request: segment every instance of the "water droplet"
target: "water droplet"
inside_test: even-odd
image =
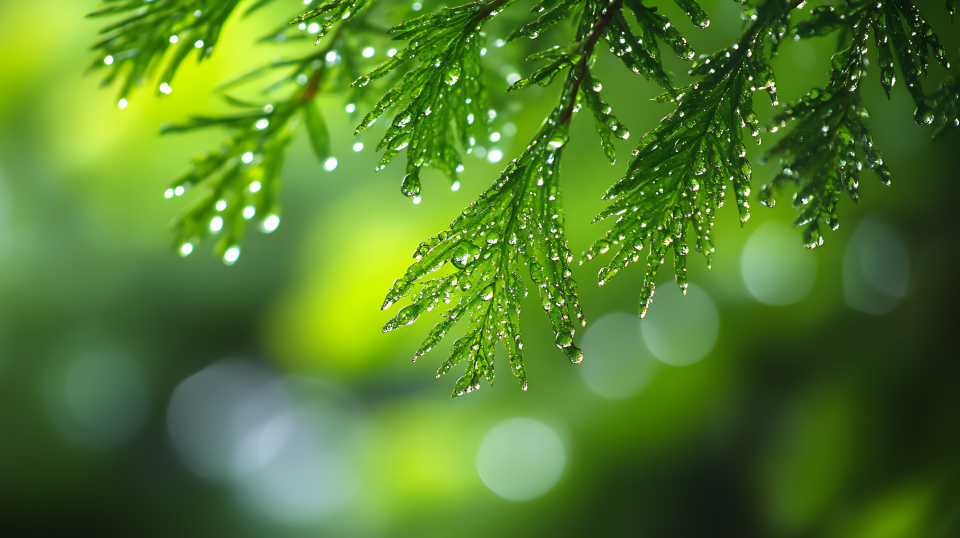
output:
[[[324,169],[327,171],[332,171],[337,168],[338,163],[337,159],[333,157],[331,157],[324,162]]]
[[[188,242],[183,244],[180,248],[180,252],[181,256],[187,256],[192,253],[192,252],[194,248],[192,244]]]
[[[218,232],[222,229],[223,225],[223,219],[219,216],[215,216],[211,221],[209,227],[212,232]]]
[[[266,233],[270,233],[276,230],[279,226],[280,220],[279,216],[275,215],[270,215],[263,221],[263,228]]]
[[[559,348],[563,348],[571,346],[573,343],[573,338],[567,333],[562,333],[557,335],[555,340],[556,344]]]
[[[228,265],[231,265],[237,261],[239,257],[240,253],[240,247],[234,246],[226,250],[223,257],[224,262]]]
[[[420,181],[417,173],[405,175],[401,183],[401,193],[407,196],[417,196],[420,192]]]
[[[471,258],[470,253],[466,245],[461,245],[454,253],[450,260],[453,265],[459,269],[463,269],[469,262]]]
[[[915,119],[919,124],[924,125],[928,125],[932,124],[935,118],[934,114],[931,108],[925,105],[920,105],[917,109],[915,113]]]

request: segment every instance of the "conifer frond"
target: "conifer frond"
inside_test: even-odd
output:
[[[864,72],[871,28],[882,13],[876,4],[871,3],[849,10],[842,19],[831,9],[820,9],[813,18],[796,27],[798,35],[824,35],[838,23],[851,21],[851,40],[848,46],[833,56],[834,69],[826,89],[812,89],[807,95],[788,105],[772,120],[772,133],[792,119],[801,123],[767,152],[767,157],[780,156],[784,162],[782,170],[769,184],[761,186],[758,196],[762,204],[772,207],[776,204],[773,188],[789,182],[798,186],[793,204],[801,213],[793,224],[804,227],[804,246],[813,248],[822,244],[823,239],[819,225],[823,223],[835,230],[839,225],[836,209],[841,193],[846,192],[858,203],[859,172],[864,164],[877,173],[882,183],[889,185],[890,174],[874,144],[865,122],[868,115],[860,99],[859,86]],[[884,72],[880,79],[889,93],[888,78]]]
[[[876,172],[883,184],[889,185],[890,174],[873,142],[865,121],[868,115],[860,99],[860,84],[866,65],[871,31],[878,50],[881,84],[888,97],[896,80],[892,54],[897,56],[909,92],[917,103],[916,121],[921,124],[931,124],[935,115],[925,101],[920,81],[920,74],[926,72],[930,51],[945,67],[949,67],[936,35],[908,0],[882,0],[847,5],[843,10],[823,5],[815,10],[812,18],[797,25],[794,33],[800,37],[824,36],[842,29],[841,37],[850,36],[849,45],[832,57],[833,69],[829,84],[822,90],[815,88],[806,96],[787,106],[773,120],[772,131],[785,126],[788,120],[797,119],[801,122],[793,131],[767,152],[767,157],[778,156],[784,161],[783,169],[769,184],[761,187],[759,197],[763,205],[775,206],[774,188],[785,183],[795,183],[798,188],[793,204],[801,212],[794,225],[804,226],[804,246],[813,248],[823,243],[821,222],[835,231],[839,225],[836,209],[841,193],[846,192],[858,203],[859,172],[864,165]],[[905,20],[910,32],[904,33],[901,18]]]
[[[602,36],[609,46],[610,52],[617,56],[634,73],[643,75],[647,80],[653,80],[668,92],[673,91],[669,75],[662,66],[658,41],[666,42],[681,59],[690,60],[695,54],[692,48],[672,25],[666,17],[656,12],[656,8],[647,8],[638,0],[626,0],[625,3],[633,13],[640,30],[639,36],[635,36],[621,9],[612,14],[610,22],[603,30]],[[577,32],[578,42],[591,28],[589,24],[597,18],[597,10],[604,7],[594,2],[559,2],[555,0],[542,0],[531,12],[543,13],[537,20],[522,27],[510,35],[510,41],[521,37],[536,38],[544,31],[570,15],[578,8],[583,10]],[[512,86],[511,90],[522,88],[532,83],[548,85],[560,70],[566,67],[563,58],[556,57],[552,50],[530,56],[530,60],[553,59],[551,64]],[[709,19],[694,0],[678,0],[678,4],[699,27],[704,28],[709,25]]]
[[[92,47],[101,54],[91,65],[90,69],[105,69],[109,71],[103,81],[104,86],[110,84],[119,77],[123,78],[120,88],[120,98],[127,98],[134,87],[163,65],[168,52],[172,52],[164,67],[158,92],[167,92],[177,70],[190,53],[195,51],[200,62],[212,53],[224,24],[237,6],[239,0],[156,0],[150,3],[139,0],[112,0],[104,7],[87,16],[93,18],[124,15],[123,19],[105,27],[100,31],[107,36]]]
[[[584,105],[591,113],[606,157],[615,162],[614,138],[627,139],[630,134],[601,97],[602,86],[591,71],[597,47],[605,47],[631,71],[659,85],[664,93],[657,101],[675,103],[675,109],[640,140],[624,175],[603,197],[611,203],[594,221],[616,218],[609,231],[582,254],[586,260],[615,248],[614,258],[598,273],[601,286],[646,251],[646,267],[639,308],[642,317],[651,305],[657,272],[672,249],[676,282],[685,291],[689,232],[710,264],[712,225],[730,185],[742,225],[748,220],[751,170],[742,129],[761,142],[752,100],[756,91],[765,89],[778,107],[774,74],[768,60],[789,32],[789,16],[804,0],[766,0],[760,7],[744,7],[745,28],[736,44],[700,59],[689,72],[700,81],[677,89],[662,61],[660,47],[665,44],[682,60],[694,59],[694,50],[665,16],[641,0],[540,0],[531,11],[537,19],[515,28],[507,39],[538,38],[547,30],[569,32],[570,43],[528,56],[544,64],[529,76],[512,82],[508,93],[536,84],[546,87],[564,73],[560,99],[525,150],[506,167],[497,180],[444,231],[418,246],[414,262],[388,292],[383,309],[409,296],[412,301],[383,326],[386,332],[410,324],[443,302],[446,310],[413,358],[429,353],[457,323],[466,320],[466,334],[455,342],[437,377],[464,361],[467,371],[456,381],[454,396],[478,389],[482,379],[493,381],[496,343],[506,348],[511,370],[527,389],[518,317],[526,291],[522,266],[527,266],[560,349],[575,363],[583,356],[573,341],[577,327],[585,325],[570,267],[572,257],[565,236],[558,174],[573,115]],[[182,124],[164,126],[163,133],[217,126],[228,129],[230,137],[220,148],[202,156],[164,194],[173,199],[196,187],[205,189],[175,221],[176,245],[185,256],[206,236],[220,235],[215,249],[228,264],[236,261],[247,222],[255,219],[267,233],[279,225],[279,173],[298,122],[304,120],[315,155],[331,169],[330,135],[314,97],[321,91],[351,92],[353,102],[365,98],[373,80],[388,79],[386,92],[361,121],[356,133],[369,129],[390,108],[394,113],[377,150],[383,152],[377,171],[406,149],[406,172],[400,190],[407,196],[420,195],[420,170],[427,165],[447,174],[456,190],[463,149],[469,154],[497,116],[481,79],[486,24],[517,0],[474,0],[407,20],[386,32],[408,44],[365,75],[359,56],[372,57],[374,48],[353,36],[384,32],[368,17],[375,0],[306,0],[303,14],[261,38],[261,42],[302,42],[314,35],[321,48],[291,60],[277,60],[220,85],[221,94],[269,74],[280,75],[252,99],[222,95],[235,112],[219,116],[197,116]],[[820,223],[837,227],[837,205],[843,192],[858,200],[859,171],[866,165],[887,184],[890,175],[871,139],[859,90],[865,73],[867,49],[876,46],[881,84],[888,96],[899,73],[917,107],[915,121],[934,125],[934,136],[959,125],[957,82],[949,77],[936,92],[926,94],[921,84],[931,55],[948,68],[944,46],[910,0],[845,0],[836,6],[819,6],[789,34],[796,39],[838,34],[839,41],[828,83],[781,109],[769,130],[775,132],[794,119],[797,125],[766,153],[782,160],[782,171],[757,193],[762,204],[775,205],[774,188],[792,182],[808,248],[821,244]],[[159,92],[171,93],[169,82],[191,50],[207,58],[239,0],[108,0],[92,17],[116,16],[121,20],[104,28],[94,68],[109,68],[104,83],[121,79],[121,97],[161,68]],[[673,0],[698,28],[711,23],[695,0]],[[274,1],[255,0],[245,5],[247,15]],[[946,0],[952,18],[956,0]]]
[[[538,288],[541,303],[552,324],[556,344],[572,362],[579,363],[583,354],[573,341],[577,325],[585,326],[569,264],[574,260],[564,235],[559,172],[562,152],[569,136],[569,124],[584,95],[597,89],[584,83],[589,79],[589,66],[597,41],[621,5],[621,0],[601,4],[601,11],[579,43],[559,54],[570,67],[558,103],[525,151],[505,168],[498,180],[474,202],[446,230],[420,245],[414,255],[417,260],[393,285],[384,302],[384,309],[411,294],[419,282],[419,293],[384,326],[385,332],[410,324],[442,302],[455,305],[443,314],[444,320],[434,326],[413,360],[432,350],[459,320],[469,317],[467,333],[453,344],[450,356],[438,370],[438,377],[463,361],[467,372],[456,381],[454,397],[478,389],[483,378],[493,383],[496,342],[502,342],[509,357],[512,371],[526,391],[527,383],[522,357],[519,318],[522,298],[527,294],[521,274],[521,265],[529,265],[529,275]],[[423,280],[430,273],[446,267],[449,262],[451,273],[438,279]]]
[[[198,243],[208,236],[220,236],[213,250],[231,265],[239,256],[241,243],[248,221],[258,222],[262,231],[268,233],[274,231],[280,223],[279,176],[288,148],[300,119],[304,119],[310,138],[311,146],[320,162],[330,163],[330,138],[323,115],[314,100],[326,78],[336,76],[341,69],[325,58],[334,45],[328,47],[296,60],[276,61],[224,85],[222,89],[229,89],[256,76],[278,71],[284,74],[264,91],[264,95],[273,95],[276,90],[292,87],[293,91],[286,97],[274,97],[269,103],[252,103],[224,95],[224,100],[239,111],[235,114],[211,117],[197,116],[182,124],[169,124],[162,126],[161,133],[175,133],[210,127],[224,127],[234,135],[215,150],[194,158],[191,167],[166,190],[165,195],[168,199],[182,195],[191,188],[198,187],[206,189],[173,222],[176,244],[182,256],[190,254]]]
[[[480,27],[516,0],[479,0],[452,8],[446,8],[409,20],[391,29],[394,40],[407,40],[409,44],[370,73],[356,80],[352,87],[362,87],[389,74],[411,59],[418,59],[419,65],[407,73],[397,85],[389,90],[363,119],[356,132],[361,132],[371,127],[388,108],[396,107],[397,111],[376,150],[385,150],[377,170],[382,170],[400,151],[407,150],[406,174],[401,183],[401,192],[408,197],[420,194],[420,171],[423,166],[435,167],[456,183],[458,172],[464,170],[456,146],[458,140],[463,147],[472,146],[471,131],[494,118],[486,108],[486,93],[481,83],[481,56],[485,53]]]
[[[839,30],[855,34],[862,57],[868,47],[866,35],[872,30],[878,53],[881,72],[880,81],[888,97],[896,81],[894,62],[895,54],[908,89],[918,108],[915,115],[916,122],[929,125],[933,119],[929,108],[925,103],[920,77],[926,75],[929,65],[928,60],[931,54],[946,68],[950,67],[944,48],[932,29],[909,0],[875,0],[848,3],[844,8],[821,6],[813,11],[813,17],[797,25],[795,32],[798,37],[824,36]],[[838,68],[835,62],[842,61],[842,57],[838,55],[835,59],[834,69]]]
[[[676,109],[663,119],[659,127],[643,137],[625,176],[609,189],[603,198],[613,202],[594,221],[617,217],[611,229],[584,252],[583,258],[590,259],[613,248],[619,249],[610,263],[599,272],[601,286],[630,263],[638,261],[642,249],[647,248],[647,268],[641,293],[639,313],[645,315],[653,296],[657,272],[669,249],[674,251],[676,281],[682,291],[686,290],[687,229],[692,226],[696,239],[696,249],[709,259],[714,248],[710,236],[715,210],[722,206],[727,180],[733,185],[742,223],[749,218],[747,197],[749,193],[750,165],[746,158],[741,129],[747,126],[759,143],[757,116],[753,113],[752,94],[759,89],[767,90],[776,105],[776,89],[772,70],[765,58],[765,44],[768,39],[779,40],[785,30],[784,18],[787,8],[771,1],[755,17],[738,42],[728,49],[719,51],[695,64],[690,74],[705,75],[704,80],[681,89],[676,99],[664,94],[660,99],[678,103]]]

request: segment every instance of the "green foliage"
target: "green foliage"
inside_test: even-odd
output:
[[[195,158],[190,168],[164,192],[167,198],[183,195],[189,189],[199,186],[205,190],[173,222],[176,243],[182,256],[190,255],[197,244],[210,235],[220,236],[213,250],[230,265],[238,259],[247,221],[256,219],[262,232],[271,233],[280,223],[279,177],[287,150],[300,120],[304,120],[313,151],[322,164],[330,159],[330,136],[322,113],[314,100],[324,86],[333,87],[342,82],[344,75],[349,80],[357,75],[356,66],[348,62],[339,63],[340,57],[334,47],[340,45],[340,53],[360,54],[348,45],[332,39],[329,45],[300,58],[274,61],[222,84],[218,90],[228,92],[266,75],[275,74],[280,76],[260,93],[261,98],[271,98],[269,102],[252,102],[235,98],[224,92],[222,96],[227,105],[239,110],[234,114],[219,116],[197,116],[182,124],[168,124],[161,127],[161,133],[168,134],[218,126],[233,132],[233,136],[216,149]],[[351,4],[356,9],[348,14],[340,1],[335,12],[336,20],[346,24],[357,15],[361,3]],[[292,25],[326,13],[325,4],[294,20]],[[273,32],[267,39],[286,36],[286,32]],[[262,7],[264,1],[256,4],[251,9]],[[323,26],[320,33],[325,34],[328,28]]]
[[[859,172],[864,165],[876,172],[883,184],[890,185],[890,174],[873,142],[866,121],[868,115],[860,100],[860,83],[865,71],[871,31],[878,51],[881,84],[888,97],[896,81],[893,56],[897,57],[909,92],[917,104],[916,121],[922,124],[932,124],[934,114],[922,92],[919,79],[928,69],[927,59],[931,52],[945,68],[949,68],[943,47],[932,30],[908,0],[884,2],[864,2],[847,5],[843,11],[823,5],[814,10],[812,18],[796,26],[795,35],[802,37],[822,36],[841,30],[841,45],[849,33],[849,43],[832,57],[833,70],[829,84],[822,90],[815,88],[806,96],[787,106],[774,118],[772,130],[785,126],[789,119],[801,120],[800,124],[768,152],[768,156],[780,156],[784,162],[783,170],[770,184],[762,186],[758,197],[764,205],[775,206],[773,188],[788,182],[798,185],[793,206],[801,210],[795,224],[804,227],[804,245],[812,248],[824,243],[819,224],[826,224],[835,231],[839,225],[837,206],[841,193],[846,192],[858,203]],[[904,33],[901,19],[905,21],[910,32]]]
[[[613,202],[594,221],[617,217],[611,229],[583,254],[586,259],[605,253],[612,247],[619,249],[613,259],[599,274],[601,286],[630,263],[638,261],[642,249],[647,248],[647,267],[640,299],[640,315],[645,315],[653,296],[657,272],[668,250],[673,250],[676,279],[681,291],[686,292],[687,227],[693,227],[696,238],[695,248],[709,259],[714,249],[710,236],[715,210],[722,206],[727,181],[732,181],[742,222],[747,221],[750,167],[742,140],[741,128],[746,125],[759,142],[757,117],[752,106],[752,92],[765,88],[776,101],[775,83],[772,70],[764,58],[765,38],[779,39],[783,34],[783,10],[771,5],[755,18],[737,44],[703,59],[693,67],[690,74],[707,76],[702,81],[683,88],[674,99],[665,94],[660,99],[678,103],[676,109],[665,118],[657,129],[643,137],[625,176],[608,190],[604,198]]]
[[[357,128],[357,133],[368,129],[390,107],[399,109],[376,150],[386,150],[377,169],[382,171],[394,156],[406,148],[407,154],[406,174],[401,183],[401,192],[408,197],[420,194],[420,169],[426,165],[435,167],[455,181],[463,167],[455,146],[458,139],[463,146],[471,146],[470,134],[475,124],[487,118],[486,95],[480,84],[481,59],[484,49],[479,34],[482,23],[498,14],[515,0],[480,0],[455,8],[447,8],[415,18],[391,29],[395,40],[408,40],[410,45],[397,53],[369,74],[354,82],[353,87],[362,87],[385,76],[415,57],[419,60],[419,66],[405,74],[401,82],[387,92]]]
[[[122,19],[103,28],[100,33],[106,36],[92,47],[101,55],[91,64],[91,69],[108,69],[103,85],[110,84],[119,77],[123,79],[120,91],[121,98],[128,96],[134,87],[163,65],[162,83],[170,84],[180,64],[190,53],[197,51],[198,61],[210,56],[217,42],[223,25],[240,0],[157,0],[147,3],[140,0],[107,0],[103,8],[88,15],[90,18],[123,15]],[[261,0],[252,10],[272,0]]]
[[[742,226],[748,220],[752,167],[747,157],[743,129],[760,144],[759,119],[753,104],[754,93],[764,89],[779,108],[771,57],[786,37],[811,38],[836,34],[839,44],[828,83],[778,110],[768,130],[773,134],[795,119],[796,125],[765,153],[782,161],[781,172],[758,190],[759,202],[772,207],[778,190],[791,186],[808,248],[822,244],[821,223],[836,229],[838,202],[843,192],[858,200],[859,171],[866,165],[888,184],[890,174],[873,144],[859,92],[869,49],[875,46],[881,84],[888,96],[896,83],[895,61],[917,108],[916,122],[935,125],[935,135],[957,125],[958,84],[949,77],[933,95],[925,96],[922,85],[931,55],[947,69],[946,52],[928,23],[909,0],[850,1],[814,7],[809,18],[792,27],[790,17],[802,2],[775,0],[745,7],[743,33],[733,46],[701,57],[688,72],[699,80],[677,87],[663,64],[660,47],[665,44],[682,60],[693,60],[694,50],[665,16],[639,0],[542,0],[532,8],[533,20],[513,27],[507,41],[564,33],[573,41],[528,56],[544,65],[505,89],[511,93],[535,85],[546,86],[565,73],[557,103],[524,151],[509,163],[494,183],[445,230],[416,248],[415,261],[389,291],[383,308],[410,299],[384,327],[385,332],[410,324],[443,303],[444,311],[413,359],[423,356],[462,320],[467,327],[438,371],[438,377],[463,361],[466,371],[455,384],[454,396],[477,389],[483,379],[493,382],[495,348],[499,342],[506,350],[511,370],[526,390],[519,317],[529,275],[554,330],[556,346],[575,364],[583,357],[573,339],[584,322],[570,265],[574,261],[565,237],[560,178],[561,161],[575,113],[585,106],[592,115],[605,155],[615,162],[614,138],[626,140],[630,132],[601,97],[602,85],[590,71],[600,49],[607,49],[631,71],[663,88],[659,101],[675,105],[656,129],[642,136],[623,177],[606,191],[610,204],[594,221],[614,220],[608,231],[582,254],[586,261],[614,249],[613,259],[598,273],[601,286],[645,253],[646,266],[639,310],[642,317],[651,306],[657,273],[671,250],[677,284],[685,291],[689,231],[694,248],[711,260],[713,221],[730,185]],[[421,192],[420,171],[425,165],[439,170],[457,185],[462,152],[472,152],[476,140],[487,135],[495,114],[484,73],[487,22],[510,24],[518,15],[501,16],[516,0],[478,0],[415,16],[386,30],[393,39],[407,44],[368,72],[360,59],[362,41],[383,33],[378,21],[392,13],[386,0],[311,0],[304,13],[264,36],[261,41],[303,43],[311,32],[322,47],[291,59],[274,61],[224,84],[220,90],[234,114],[195,117],[183,124],[164,126],[163,133],[221,125],[232,135],[220,148],[198,158],[166,192],[168,199],[200,186],[204,190],[175,221],[177,247],[186,255],[206,236],[219,236],[215,248],[228,264],[236,261],[247,221],[257,216],[263,231],[273,231],[279,222],[279,173],[301,118],[317,159],[330,164],[330,135],[315,96],[327,92],[349,93],[352,102],[364,102],[374,87],[383,92],[356,130],[365,131],[390,109],[393,117],[379,144],[381,170],[402,151],[407,151],[401,193],[416,197]],[[210,54],[223,25],[238,3],[208,0],[110,1],[92,16],[125,16],[105,29],[94,68],[109,68],[105,84],[122,76],[121,97],[163,65],[161,92],[168,93],[177,66],[195,48],[201,60]],[[696,27],[706,28],[711,21],[695,0],[674,0]],[[254,97],[243,99],[227,94],[266,75],[279,76]],[[272,0],[258,0],[246,12],[258,10]],[[947,0],[947,11],[953,16],[955,1]]]
[[[509,356],[511,369],[525,391],[528,383],[523,365],[519,318],[522,299],[527,295],[520,266],[527,265],[555,334],[555,343],[573,363],[579,363],[583,354],[573,341],[577,325],[585,326],[569,264],[574,260],[562,230],[564,222],[559,185],[561,154],[568,139],[569,125],[580,100],[599,89],[583,82],[589,79],[588,66],[597,41],[610,18],[602,15],[597,23],[588,26],[582,21],[577,34],[582,40],[569,48],[553,52],[569,71],[560,95],[560,100],[526,150],[505,168],[498,181],[452,223],[450,229],[421,244],[413,256],[418,260],[394,283],[384,303],[384,309],[410,294],[419,281],[421,291],[383,327],[386,332],[414,322],[420,315],[443,303],[457,303],[443,314],[444,320],[435,325],[413,360],[430,351],[461,318],[469,314],[467,333],[453,344],[451,355],[438,370],[438,377],[462,361],[467,365],[465,374],[455,383],[454,396],[478,389],[483,378],[493,382],[495,345],[501,341]],[[429,273],[443,268],[449,263],[454,270],[447,276],[433,280],[421,280]],[[620,0],[614,0],[608,7],[619,5]]]

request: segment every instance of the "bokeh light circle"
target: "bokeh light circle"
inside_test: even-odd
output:
[[[646,348],[641,337],[641,321],[638,315],[618,312],[606,315],[589,325],[581,343],[585,359],[577,368],[587,386],[598,395],[611,399],[628,399],[639,393],[647,384],[656,371],[657,363]]]
[[[843,265],[844,298],[848,306],[862,312],[878,315],[889,313],[906,295],[909,283],[910,267],[909,257],[905,244],[893,228],[874,219],[866,219],[857,226],[845,250]]]
[[[147,415],[149,404],[149,393],[146,375],[139,363],[126,353],[118,350],[99,350],[79,353],[68,360],[60,362],[47,376],[45,393],[57,424],[67,436],[82,445],[101,448],[113,447],[128,439],[142,427]]]
[[[216,363],[182,381],[174,390],[167,408],[167,427],[173,443],[190,468],[197,474],[211,480],[222,480],[229,476],[236,446],[244,433],[262,421],[276,415],[289,407],[289,398],[281,388],[271,383],[275,380],[266,371],[244,361],[230,360]],[[243,404],[252,394],[255,405]]]
[[[788,305],[798,302],[810,293],[816,280],[817,268],[816,254],[812,250],[801,247],[798,230],[778,222],[767,222],[758,227],[753,233],[744,247],[741,256],[741,271],[743,280],[750,294],[761,303],[772,305]]]
[[[719,315],[713,301],[705,291],[694,285],[689,285],[686,295],[682,294],[677,286],[665,283],[657,287],[655,298],[647,314],[640,324],[643,338],[646,345],[655,357],[664,363],[675,366],[685,366],[699,361],[711,351],[719,335]]]
[[[355,498],[360,486],[356,456],[365,441],[367,420],[359,411],[359,404],[345,389],[319,379],[309,378],[283,378],[255,363],[239,360],[223,360],[187,378],[175,389],[168,406],[167,421],[171,439],[190,468],[199,475],[230,487],[246,513],[287,526],[312,525],[342,510]]]
[[[518,417],[503,421],[492,428],[483,439],[476,458],[476,467],[482,481],[491,491],[504,498],[516,501],[528,500],[541,496],[552,488],[559,479],[564,469],[566,457],[565,450],[559,437],[550,427],[532,418]]]

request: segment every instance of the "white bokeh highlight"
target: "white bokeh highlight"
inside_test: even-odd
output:
[[[355,400],[344,390],[326,382],[304,378],[282,378],[252,363],[238,360],[227,360],[216,363],[181,382],[171,397],[167,412],[168,430],[174,445],[188,467],[200,476],[231,488],[242,510],[272,523],[297,527],[315,524],[342,510],[354,500],[360,488],[357,457],[366,435],[366,418],[356,410]]]
[[[551,428],[539,421],[529,418],[517,417],[503,421],[492,428],[483,439],[476,457],[476,468],[483,483],[496,494],[508,500],[521,501],[533,499],[546,493],[556,484],[562,474],[566,460],[566,452],[560,438]]]
[[[97,448],[112,448],[129,439],[143,426],[149,408],[149,395],[147,377],[141,365],[128,354],[117,350],[96,350],[81,353],[67,360],[58,362],[48,373],[45,382],[46,399],[56,424],[67,437],[81,445]]]
[[[814,251],[802,247],[799,230],[778,222],[766,222],[755,230],[744,247],[741,256],[741,275],[748,291],[759,302],[770,305],[787,305],[795,303],[807,296],[813,288],[817,273],[817,259]]]
[[[714,302],[706,292],[691,283],[685,296],[674,283],[663,283],[657,287],[653,302],[641,324],[641,333],[645,343],[653,355],[663,363],[674,366],[686,366],[697,362],[705,357],[712,349],[718,337],[719,331],[719,315]]]
[[[644,344],[641,335],[641,320],[637,314],[617,312],[605,315],[589,325],[580,343],[585,359],[577,368],[587,386],[595,393],[605,398],[619,400],[628,399],[637,395],[644,389],[657,370],[658,363]]]
[[[845,251],[843,263],[843,285],[845,302],[849,307],[862,312],[877,315],[882,315],[892,311],[907,294],[910,275],[910,260],[905,244],[895,229],[888,225],[875,219],[865,219],[857,227],[851,237]]]

